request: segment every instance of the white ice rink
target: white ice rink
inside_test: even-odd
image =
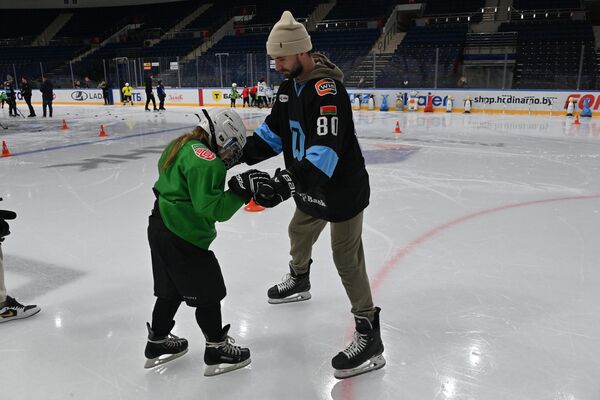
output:
[[[165,114],[145,113],[141,107],[55,107],[54,119],[8,119],[8,109],[0,110],[0,122],[10,127],[0,132],[14,156],[0,159],[0,208],[13,209],[20,215],[3,245],[8,293],[27,303],[39,304],[43,312],[30,319],[0,324],[0,400],[138,400],[214,399],[289,400],[335,399],[590,400],[600,398],[600,119],[584,120],[576,127],[566,117],[360,112],[353,115],[371,179],[371,203],[366,212],[363,238],[375,302],[382,308],[381,319],[387,364],[382,370],[342,381],[335,380],[329,360],[348,343],[354,326],[350,306],[333,264],[327,229],[314,249],[311,279],[313,299],[297,304],[269,305],[265,291],[287,272],[288,254],[287,224],[295,207],[291,201],[261,213],[238,212],[230,221],[218,225],[219,236],[212,247],[221,263],[229,293],[223,304],[224,323],[232,323],[231,335],[253,352],[251,367],[213,378],[202,376],[204,341],[190,308],[181,306],[174,333],[191,341],[188,355],[157,370],[143,370],[146,329],[154,301],[146,226],[153,199],[151,188],[157,176],[156,161],[166,143],[197,122],[192,108],[169,108]],[[258,126],[267,112],[240,109],[249,129]],[[257,166],[270,172],[283,163],[279,156]],[[99,125],[103,123],[109,137],[97,138]],[[400,120],[401,135],[393,134],[396,120]],[[71,130],[60,130],[63,117]]]

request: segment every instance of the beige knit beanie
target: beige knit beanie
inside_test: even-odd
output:
[[[290,11],[285,10],[280,19],[273,27],[269,35],[266,46],[267,50],[267,54],[273,58],[308,52],[312,49],[312,45],[310,37],[304,25],[296,21]]]

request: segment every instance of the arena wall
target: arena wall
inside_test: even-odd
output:
[[[578,100],[576,112],[583,109],[585,99],[588,99],[592,112],[597,112],[600,107],[600,91],[546,91],[524,90],[500,90],[478,89],[464,90],[442,89],[419,89],[416,93],[419,103],[419,111],[423,111],[430,95],[434,112],[442,112],[446,110],[446,105],[449,95],[453,100],[453,111],[460,112],[464,111],[463,104],[468,95],[472,101],[472,112],[479,112],[509,114],[525,114],[558,115],[564,114],[568,97],[573,97]],[[229,106],[230,102],[229,96],[230,88],[166,88],[167,97],[165,103],[167,107],[178,106]],[[356,94],[361,97],[361,109],[367,109],[368,97],[374,95],[376,110],[380,107],[384,96],[387,96],[389,111],[396,111],[396,100],[398,96],[406,106],[411,89],[361,89],[349,88],[348,92],[352,100]],[[102,105],[103,101],[101,90],[97,89],[55,89],[55,104],[79,105]],[[144,89],[133,89],[133,102],[138,103],[145,103],[146,97]],[[34,90],[32,100],[34,104],[41,104],[41,93]],[[119,104],[120,94],[119,89],[113,89],[112,93],[115,103]],[[19,104],[23,104],[22,98],[18,96]],[[238,105],[243,102],[238,98]]]

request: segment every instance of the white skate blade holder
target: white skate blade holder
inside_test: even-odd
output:
[[[334,377],[338,379],[343,379],[355,376],[362,374],[382,368],[386,365],[386,361],[382,354],[371,358],[370,360],[366,361],[361,365],[355,368],[350,369],[338,370],[334,370]]]
[[[219,375],[235,370],[245,367],[251,363],[251,359],[249,358],[237,364],[229,364],[225,363],[213,365],[208,365],[205,367],[204,376],[214,376]]]
[[[188,349],[185,349],[185,350],[179,353],[175,354],[166,354],[156,358],[151,359],[147,359],[147,360],[144,365],[144,368],[149,369],[149,368],[153,368],[166,363],[174,360],[184,355],[188,352]]]
[[[273,304],[280,304],[294,302],[309,300],[311,296],[310,292],[306,291],[308,292],[302,292],[293,294],[287,297],[279,299],[274,299],[270,298],[268,299],[268,303]]]

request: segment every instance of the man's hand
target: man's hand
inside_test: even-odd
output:
[[[295,194],[297,190],[297,185],[290,171],[286,170],[281,171],[278,169],[275,174],[275,176],[266,182],[259,185],[258,189],[254,195],[254,198],[257,204],[271,208],[286,200]]]

